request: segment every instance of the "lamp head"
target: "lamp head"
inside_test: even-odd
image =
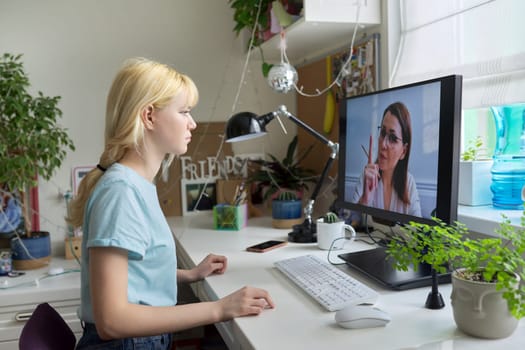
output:
[[[255,114],[250,112],[240,112],[235,114],[227,121],[226,128],[226,142],[235,142],[248,140],[266,135],[266,124],[273,119],[273,113],[259,117]]]

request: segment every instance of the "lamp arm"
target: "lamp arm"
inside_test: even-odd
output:
[[[315,228],[313,229],[314,224],[312,220],[313,207],[317,196],[318,195],[329,170],[333,162],[337,157],[339,149],[339,144],[331,141],[289,112],[285,106],[281,105],[278,110],[271,113],[274,115],[278,114],[286,117],[305,130],[310,134],[325,144],[331,149],[331,153],[324,167],[320,177],[318,180],[310,198],[304,208],[305,221],[301,227],[310,233],[315,233],[316,232]]]
[[[339,144],[331,141],[314,129],[295,116],[287,110],[286,106],[282,105],[277,109],[279,110],[269,113],[274,116],[278,114],[286,117],[296,124],[300,126],[310,134],[325,144],[331,149],[331,153],[330,158],[333,159],[337,158],[338,153],[339,149]]]
[[[282,105],[278,108],[278,110],[274,112],[271,112],[275,115],[276,113],[285,117],[286,117],[304,129],[313,136],[325,144],[330,145],[332,142],[318,132],[314,129],[292,114],[287,110],[286,106]]]
[[[305,219],[312,223],[312,218],[313,208],[316,198],[320,190],[328,172],[335,158],[331,156],[328,159],[324,167],[320,177],[317,182],[315,187],[310,198],[304,208]]]

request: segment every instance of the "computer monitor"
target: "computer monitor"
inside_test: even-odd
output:
[[[457,219],[457,195],[459,164],[462,76],[452,75],[347,98],[340,103],[338,197],[336,206],[348,209],[355,220],[359,221],[365,214],[377,222],[402,225],[412,221],[433,224],[432,216],[450,224]],[[429,270],[416,273],[401,273],[393,270],[387,260],[378,271],[378,261],[386,259],[384,249],[358,254],[345,254],[340,256],[350,265],[389,287],[400,289],[415,287],[431,283],[426,280]]]

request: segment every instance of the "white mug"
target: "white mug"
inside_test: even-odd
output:
[[[335,223],[325,223],[323,218],[317,219],[317,235],[318,247],[323,250],[339,250],[343,248],[345,241],[345,233],[347,229],[350,232],[351,236],[346,239],[353,240],[356,235],[355,229],[350,225],[346,225],[344,221],[339,221]]]

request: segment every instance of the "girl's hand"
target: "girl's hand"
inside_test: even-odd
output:
[[[268,292],[262,289],[251,287],[243,287],[237,291],[217,301],[220,307],[220,319],[224,321],[237,317],[260,314],[265,308],[274,308],[275,305]]]
[[[201,280],[212,274],[223,274],[227,267],[227,259],[225,256],[210,254],[200,262],[196,267],[192,269],[195,276],[195,280]]]

